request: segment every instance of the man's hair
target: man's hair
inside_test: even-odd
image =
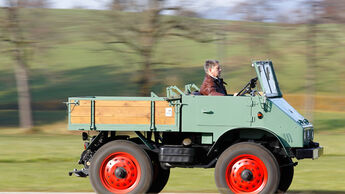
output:
[[[212,68],[217,65],[219,65],[219,61],[217,60],[206,60],[204,65],[204,69],[206,74],[208,73],[208,69],[211,68]]]

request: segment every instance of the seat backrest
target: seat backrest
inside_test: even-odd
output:
[[[191,93],[193,94],[191,95],[202,95],[199,91],[195,91]]]

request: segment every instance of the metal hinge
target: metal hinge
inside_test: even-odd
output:
[[[78,105],[76,106],[80,105],[80,104],[79,100],[75,100],[74,102],[62,102],[67,105],[71,104]]]
[[[249,101],[251,102],[247,105],[250,107],[253,107],[254,106],[254,102],[253,101]]]

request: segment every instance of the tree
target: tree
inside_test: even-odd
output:
[[[251,37],[248,41],[251,56],[257,54],[257,50],[261,49],[266,56],[266,58],[270,56],[272,51],[270,44],[271,39],[270,35],[272,31],[268,22],[272,21],[273,12],[273,8],[275,5],[275,1],[263,0],[253,0],[251,1],[244,1],[237,4],[231,8],[230,13],[233,14],[238,15],[241,19],[252,22],[254,22],[249,25],[245,26],[239,26],[239,29],[236,29],[236,27],[230,27],[230,30],[239,31],[237,30],[243,31]]]
[[[345,21],[345,15],[344,11],[345,7],[345,3],[344,1],[334,0],[322,0],[320,3],[321,8],[322,10],[321,14],[322,20],[323,22],[334,23],[344,23]]]
[[[40,39],[42,34],[39,30],[40,28],[34,25],[33,21],[34,21],[40,17],[38,17],[30,21],[28,15],[22,16],[24,8],[41,8],[47,6],[46,1],[42,0],[32,0],[28,1],[22,0],[7,0],[7,6],[2,8],[3,16],[1,19],[0,28],[0,41],[8,54],[10,55],[15,63],[14,66],[14,70],[16,83],[18,96],[19,120],[21,129],[29,129],[33,127],[33,123],[31,101],[31,94],[29,80],[30,75],[29,70],[29,60],[33,52],[33,49],[37,43],[36,41]]]
[[[345,16],[343,12],[345,5],[344,1],[326,0],[311,0],[303,2],[307,5],[307,13],[309,16],[306,21],[307,21],[306,41],[306,59],[307,63],[306,80],[305,89],[306,93],[305,104],[305,108],[307,115],[309,119],[313,120],[313,113],[315,101],[314,95],[317,89],[316,87],[317,83],[317,72],[320,71],[322,60],[332,56],[333,53],[339,52],[339,48],[341,48],[345,45],[341,45],[341,39],[337,35],[331,28],[322,26],[321,24],[326,23],[343,23],[345,20]],[[321,39],[322,43],[318,43]]]
[[[114,51],[129,54],[139,55],[141,67],[141,75],[139,81],[138,80],[141,95],[147,95],[151,88],[152,82],[152,67],[160,62],[154,61],[154,54],[158,44],[163,39],[170,36],[177,36],[195,40],[201,42],[205,42],[212,41],[212,38],[208,38],[205,32],[201,30],[201,22],[196,18],[187,18],[182,16],[178,16],[178,14],[186,15],[186,14],[195,16],[197,14],[192,14],[191,11],[185,11],[179,6],[169,6],[167,1],[161,0],[149,0],[145,1],[129,0],[113,0],[111,4],[111,10],[109,14],[110,24],[104,30],[103,41]],[[168,12],[176,15],[174,16],[163,14]]]
[[[307,49],[306,57],[307,65],[306,78],[305,89],[306,93],[305,102],[305,108],[307,116],[310,120],[313,120],[313,113],[315,101],[314,95],[316,90],[315,83],[316,83],[317,53],[317,44],[316,40],[317,36],[317,24],[319,23],[319,19],[317,14],[317,10],[319,5],[317,1],[314,0],[309,2],[309,13],[310,19],[309,19],[307,24],[306,39],[306,51]]]

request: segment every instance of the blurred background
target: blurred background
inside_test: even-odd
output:
[[[64,102],[71,96],[149,96],[152,90],[160,96],[165,96],[165,88],[171,84],[183,88],[184,84],[193,83],[200,86],[204,77],[203,64],[206,59],[218,59],[222,67],[222,75],[228,84],[227,88],[230,93],[238,92],[256,74],[250,64],[252,60],[272,60],[284,98],[315,125],[315,140],[325,147],[325,156],[316,161],[304,160],[297,166],[291,190],[298,193],[307,192],[345,193],[345,186],[342,182],[345,178],[345,78],[345,0],[206,0],[198,1],[175,0],[0,0],[0,147],[0,191],[92,191],[88,180],[66,176],[75,167],[82,149],[82,142],[78,132],[67,131],[67,114]],[[216,192],[213,176],[213,169],[174,169],[165,191]]]

